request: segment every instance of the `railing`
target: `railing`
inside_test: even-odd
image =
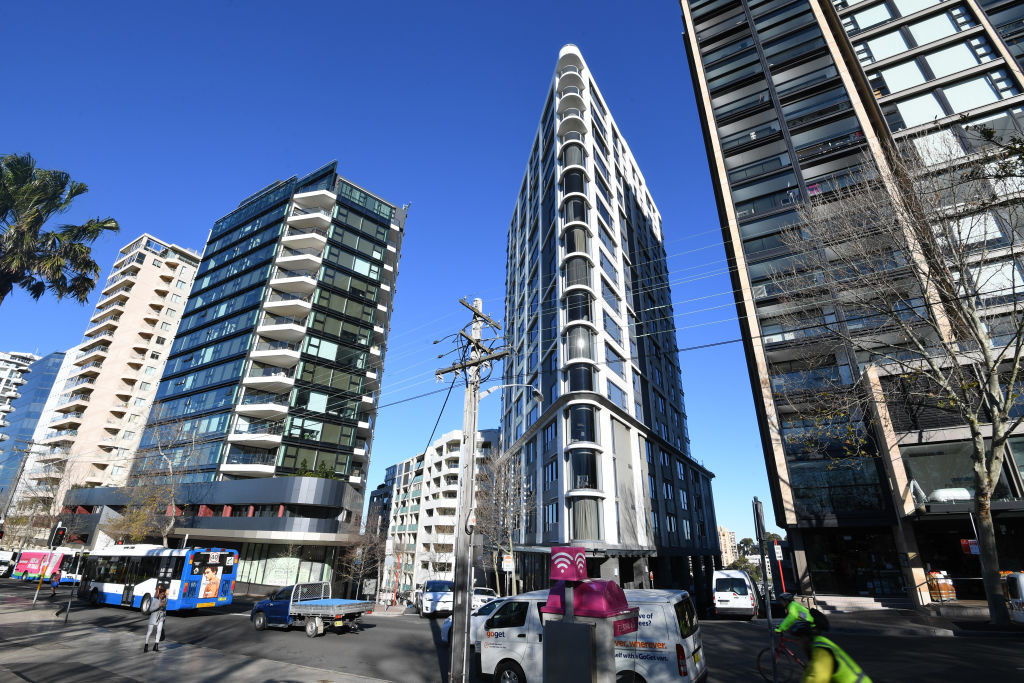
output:
[[[251,367],[248,373],[247,377],[279,377],[290,378],[294,377],[294,369],[288,369],[269,366],[259,368],[255,367]]]
[[[305,320],[296,319],[288,316],[280,316],[269,313],[264,313],[258,324],[259,326],[266,325],[279,325],[292,324],[305,327],[306,323]]]
[[[102,313],[116,307],[123,307],[125,303],[121,302],[113,302],[95,310],[94,316]]]
[[[331,213],[326,210],[318,208],[307,208],[296,206],[294,206],[290,216],[296,216],[317,214],[325,216],[329,218],[331,217]]]
[[[567,86],[560,90],[559,95],[560,97],[564,97],[571,94],[576,95],[581,95],[581,89],[575,86]]]
[[[582,118],[582,114],[580,110],[575,108],[570,108],[559,114],[559,121],[563,120],[568,117],[573,116]]]
[[[122,292],[130,292],[133,286],[130,285],[125,285],[104,296],[103,299],[107,299],[115,296]]]
[[[279,422],[265,421],[253,422],[236,424],[233,433],[238,434],[256,434],[279,435],[283,433],[283,423]]]
[[[90,395],[84,394],[69,394],[62,394],[59,400],[58,405],[74,401],[78,401],[87,402],[90,400]]]
[[[276,268],[272,274],[271,279],[282,278],[313,278],[313,275],[307,272],[295,271],[280,268]]]
[[[90,377],[85,377],[75,380],[70,380],[64,384],[64,389],[72,389],[85,384],[95,382],[94,378]]]
[[[78,429],[66,429],[64,430],[55,430],[50,432],[45,438],[52,438],[68,436],[78,436]]]
[[[109,349],[109,345],[107,346],[101,346],[95,347],[85,351],[81,352],[76,355],[76,360],[91,354],[96,353],[106,353]]]
[[[114,336],[112,332],[106,332],[100,335],[91,336],[89,335],[83,336],[82,343],[93,342],[99,340],[106,339],[110,339],[112,340]],[[110,346],[108,345],[104,350]]]
[[[109,315],[106,317],[94,322],[91,327],[97,327],[106,324],[106,323],[117,322],[121,319],[121,316],[116,314],[112,315]]]
[[[300,227],[296,226],[289,226],[288,230],[285,232],[285,236],[315,234],[327,236],[329,232],[328,229],[316,226],[304,226]]]
[[[283,247],[279,255],[281,257],[312,255],[313,256],[322,257],[322,249],[313,247],[303,248],[297,249],[289,247]]]
[[[573,65],[568,65],[559,70],[559,77],[569,73],[581,74],[579,68]]]
[[[306,295],[293,293],[281,292],[274,291],[267,301],[268,303],[284,301],[298,301],[307,303],[311,303],[312,296],[307,294]]]
[[[100,368],[104,364],[100,361],[94,361],[80,367],[76,372],[80,372],[93,367]]]
[[[266,404],[289,405],[289,399],[288,395],[284,395],[265,392],[246,392],[241,399],[240,405]]]
[[[299,351],[299,346],[285,341],[261,341],[252,349],[255,351],[274,351],[278,350]]]
[[[63,421],[69,419],[74,419],[81,418],[84,414],[81,412],[76,412],[73,412],[61,414],[50,420],[50,424]]]
[[[106,288],[129,277],[134,277],[137,275],[137,271],[131,272],[125,271],[118,274],[113,275],[108,280],[105,287]]]
[[[235,465],[259,465],[276,466],[277,462],[277,452],[251,451],[237,450],[233,449],[227,455],[224,464]]]

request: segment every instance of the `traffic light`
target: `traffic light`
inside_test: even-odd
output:
[[[67,532],[67,528],[59,524],[51,530],[49,542],[49,547],[55,547],[61,545]]]

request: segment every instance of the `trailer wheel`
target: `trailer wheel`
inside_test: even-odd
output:
[[[261,612],[258,612],[253,615],[253,623],[255,630],[262,631],[266,629],[267,625],[267,619],[265,613]]]

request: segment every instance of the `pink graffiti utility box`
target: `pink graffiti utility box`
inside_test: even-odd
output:
[[[632,611],[622,590],[613,580],[584,580],[575,587],[573,593],[574,615],[578,617],[611,618],[626,616]],[[559,581],[553,585],[549,592],[547,603],[541,609],[541,613],[564,614],[565,581]]]

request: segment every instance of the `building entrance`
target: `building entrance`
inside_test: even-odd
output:
[[[801,530],[803,538],[808,570],[815,593],[872,596],[901,596],[906,594],[906,586],[899,566],[897,552],[892,533],[888,528],[844,529],[831,528],[827,529]]]

